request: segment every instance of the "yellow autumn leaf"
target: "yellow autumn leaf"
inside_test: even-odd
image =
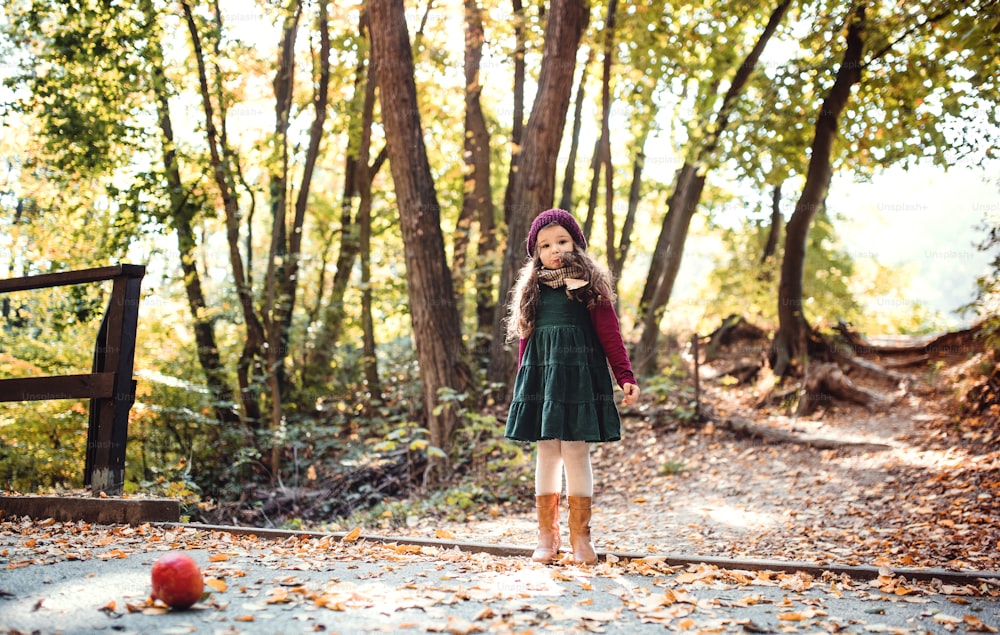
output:
[[[214,577],[210,577],[205,579],[205,585],[210,587],[214,590],[218,592],[225,592],[228,587],[227,583],[223,580]]]
[[[360,537],[361,533],[361,527],[356,527],[346,535],[344,537],[341,542],[348,542],[348,543],[356,541]]]
[[[451,540],[455,539],[454,534],[448,530],[444,529],[436,529],[434,536],[436,539],[447,540]]]
[[[223,554],[213,554],[209,557],[209,561],[214,563],[215,562],[224,562],[229,560],[229,556],[227,554]]]
[[[241,622],[254,622],[254,616],[250,615],[244,615],[240,616],[237,616],[233,618],[234,621]]]

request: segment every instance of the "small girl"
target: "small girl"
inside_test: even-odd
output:
[[[570,543],[575,563],[593,564],[598,560],[590,535],[593,478],[588,443],[621,440],[621,426],[608,365],[624,392],[623,405],[634,404],[640,392],[624,344],[614,306],[615,297],[609,274],[585,251],[586,241],[577,221],[566,210],[554,209],[540,213],[533,222],[527,238],[528,258],[511,293],[507,326],[508,340],[519,339],[519,364],[505,432],[506,438],[537,443],[535,490],[539,537],[532,559],[538,562],[551,562],[557,558],[560,547],[559,502],[562,489],[562,473],[565,468],[569,513]]]

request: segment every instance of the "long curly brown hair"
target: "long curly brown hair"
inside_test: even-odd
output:
[[[536,247],[535,254],[525,261],[511,290],[507,307],[506,331],[507,341],[513,341],[530,336],[533,332],[536,316],[540,287],[538,276],[541,264]],[[570,297],[586,303],[590,309],[595,303],[615,303],[616,297],[610,272],[582,247],[574,241],[574,252],[560,256],[564,266],[577,265],[583,269],[589,282],[587,286],[589,293],[570,293]]]

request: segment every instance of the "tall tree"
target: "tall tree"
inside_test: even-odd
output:
[[[373,0],[369,6],[373,57],[377,62],[376,74],[391,171],[397,200],[404,247],[410,314],[420,371],[424,408],[432,445],[447,453],[450,448],[451,436],[457,424],[457,413],[438,397],[442,389],[458,389],[458,367],[461,362],[462,345],[459,318],[455,304],[451,278],[446,259],[436,191],[422,134],[414,75],[414,64],[402,0]],[[430,482],[444,478],[443,463],[433,460],[428,473]]]
[[[261,311],[267,342],[265,353],[270,406],[270,425],[276,439],[283,419],[283,402],[288,389],[284,364],[291,347],[291,328],[299,277],[303,233],[312,181],[324,135],[330,78],[330,52],[331,44],[328,19],[328,0],[318,2],[317,28],[320,38],[320,47],[314,58],[316,69],[312,100],[313,116],[299,184],[289,220],[289,200],[292,194],[289,141],[289,130],[295,86],[295,48],[302,12],[301,0],[292,0],[286,8],[274,79],[275,115],[274,146],[277,152],[270,175],[270,188],[272,223],[271,242]],[[280,445],[273,443],[271,458],[272,474],[276,479],[280,462]]]
[[[173,228],[176,234],[184,285],[192,318],[197,354],[211,394],[216,395],[213,404],[217,418],[223,425],[232,425],[240,422],[237,412],[233,409],[234,398],[220,354],[214,330],[216,320],[209,310],[197,264],[197,241],[193,222],[201,211],[201,198],[193,192],[193,187],[184,183],[177,147],[169,100],[169,87],[163,65],[162,33],[158,23],[158,17],[150,0],[142,0],[139,4],[150,30],[147,53],[149,64],[149,87],[155,101],[161,139],[163,175],[166,182],[169,210],[164,216],[164,221]]]
[[[377,86],[373,80],[366,84],[362,120],[368,124],[362,127],[361,138],[358,151],[357,183],[356,188],[359,193],[358,223],[360,227],[359,240],[362,296],[361,309],[365,379],[369,393],[375,400],[382,401],[382,390],[376,353],[375,326],[372,311],[373,294],[371,270],[372,198],[372,188],[369,173],[369,165],[373,112]]]
[[[637,371],[642,374],[649,374],[655,369],[659,326],[676,279],[691,221],[704,189],[708,161],[715,152],[721,136],[729,124],[730,118],[737,101],[746,87],[761,55],[787,12],[792,0],[782,0],[771,13],[766,26],[745,58],[736,68],[733,78],[715,114],[708,134],[698,143],[677,173],[674,190],[668,201],[668,210],[650,269],[640,306],[643,324],[641,338],[634,355]]]
[[[229,263],[246,330],[245,341],[237,367],[240,395],[239,404],[241,412],[252,427],[260,427],[260,410],[256,395],[254,376],[263,376],[261,355],[265,339],[264,327],[257,312],[251,277],[240,246],[242,214],[237,191],[237,177],[235,153],[228,143],[225,113],[225,102],[215,97],[220,88],[221,79],[218,72],[213,75],[215,84],[210,79],[206,52],[202,44],[201,27],[189,2],[182,0],[181,5],[195,60],[211,170],[224,213],[228,246]],[[217,11],[215,29],[220,27],[221,16]],[[212,35],[217,39],[220,35],[217,30]]]
[[[589,240],[594,218],[596,214],[597,200],[602,175],[604,180],[606,231],[606,253],[609,269],[613,268],[616,255],[613,204],[614,192],[610,121],[612,105],[612,71],[616,41],[615,26],[617,7],[617,0],[609,0],[603,32],[604,37],[601,88],[601,116],[600,133],[596,142],[592,164],[591,184],[587,212],[583,228],[584,234]]]
[[[552,205],[554,198],[556,164],[566,119],[580,38],[588,20],[586,3],[582,0],[554,0],[549,8],[536,95],[524,133],[518,160],[517,176],[508,183],[507,208],[504,213],[508,220],[506,245],[499,285],[499,296],[501,304],[506,298],[516,272],[524,259],[525,242],[530,224],[535,215]],[[493,328],[493,351],[487,375],[491,381],[507,385],[514,363],[514,354],[503,347],[504,336],[503,311],[496,311]]]
[[[942,2],[907,13],[880,15],[874,20],[865,20],[868,6],[856,5],[847,23],[847,46],[834,82],[827,91],[816,122],[806,181],[787,227],[778,296],[779,326],[772,348],[772,363],[778,375],[800,370],[808,361],[812,332],[803,312],[802,269],[809,227],[816,214],[822,211],[834,165],[835,143],[843,127],[851,138],[837,144],[855,169],[863,170],[922,157],[947,166],[962,156],[984,156],[979,134],[969,134],[949,143],[949,130],[958,124],[973,130],[983,129],[975,105],[999,95],[995,79],[1000,63],[995,53],[998,36],[996,26],[977,19],[990,4],[990,0],[971,4],[959,0]],[[886,123],[881,113],[888,109],[898,112],[898,119]],[[849,104],[852,89],[863,102],[852,111]],[[840,126],[838,119],[842,114],[851,121],[849,126]],[[949,55],[937,56],[940,49],[949,50]]]
[[[328,294],[317,298],[316,318],[313,322],[314,333],[307,343],[307,350],[302,371],[302,387],[311,392],[325,391],[332,375],[331,366],[347,314],[345,298],[350,285],[352,273],[360,253],[360,219],[355,216],[354,203],[361,195],[361,188],[368,188],[386,160],[386,148],[382,147],[369,166],[360,166],[359,151],[363,138],[367,135],[370,141],[373,118],[373,104],[368,101],[368,86],[375,86],[375,69],[371,59],[370,45],[360,46],[370,40],[368,25],[368,11],[359,13],[357,22],[358,60],[354,73],[350,99],[347,107],[347,147],[343,155],[343,181],[339,203],[340,214],[339,231],[329,230],[324,241],[327,251],[332,250],[332,243],[339,238],[338,250]],[[326,266],[320,268],[317,288],[324,290]],[[369,176],[362,181],[357,175],[363,171]]]
[[[514,46],[513,63],[514,73],[512,90],[513,94],[513,105],[511,139],[511,153],[508,171],[508,185],[505,191],[504,206],[504,222],[509,224],[512,207],[513,185],[517,178],[519,169],[518,165],[520,157],[524,131],[524,93],[526,78],[526,17],[522,0],[512,0],[512,6],[514,26]]]
[[[834,142],[837,136],[839,116],[846,106],[853,86],[860,81],[865,41],[866,7],[860,3],[849,17],[846,34],[846,48],[835,80],[825,97],[817,117],[806,180],[792,216],[787,224],[778,295],[779,329],[774,340],[775,373],[781,375],[785,373],[789,360],[806,356],[809,328],[802,310],[802,280],[809,226],[817,213],[824,205],[833,171],[831,161]]]
[[[573,202],[576,162],[583,122],[583,111],[588,70],[594,56],[594,48],[589,48],[587,59],[583,64],[577,86],[576,95],[574,99],[574,106],[573,125],[569,148],[560,195],[559,208],[571,211],[574,207]]]
[[[468,253],[472,223],[479,223],[478,261],[483,262],[495,248],[494,207],[492,199],[491,174],[490,137],[481,103],[480,69],[484,38],[482,13],[477,0],[465,0],[465,20],[466,28],[464,54],[465,92],[464,158],[465,170],[462,205],[454,239],[452,269],[457,303],[461,314],[466,285]],[[476,286],[486,284],[486,295],[492,295],[492,285],[487,275],[477,271]],[[481,307],[479,300],[482,294],[477,293],[477,307]]]

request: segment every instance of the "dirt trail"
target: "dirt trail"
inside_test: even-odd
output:
[[[794,418],[778,407],[755,409],[751,406],[759,397],[751,386],[728,389],[716,382],[706,382],[704,399],[718,420],[735,414],[803,442],[767,443],[713,424],[684,426],[657,415],[657,405],[648,403],[626,418],[624,442],[597,447],[594,453],[595,491],[594,539],[599,549],[813,562],[1000,571],[1000,448],[987,422],[956,418],[947,402],[955,376],[929,375],[922,368],[913,374],[914,384],[886,410],[874,413],[857,406],[832,403],[807,418]],[[533,545],[536,525],[527,506],[520,511],[495,509],[462,522],[420,521],[403,531],[427,536],[444,530],[461,540]],[[808,439],[829,441],[833,449],[820,449],[808,443]]]

